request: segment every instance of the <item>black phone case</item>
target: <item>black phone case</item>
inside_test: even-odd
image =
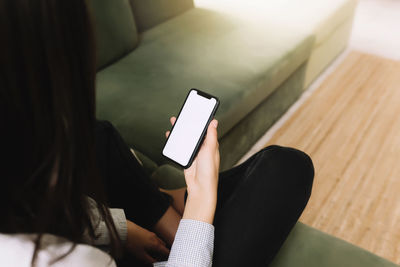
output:
[[[204,128],[199,140],[198,141],[189,161],[187,165],[185,166],[182,165],[172,159],[168,157],[163,154],[162,155],[169,160],[182,167],[185,169],[189,168],[192,164],[204,140],[208,127],[214,116],[219,106],[220,102],[218,98],[193,87],[188,93],[181,107],[177,117],[177,121],[183,108],[191,91],[195,89],[198,93],[200,95],[207,98],[215,98],[216,100],[216,104],[209,118],[205,127]],[[168,137],[165,142],[163,147],[163,149],[168,141],[169,137],[169,136]],[[171,134],[173,130],[175,125],[174,125],[170,131],[170,135]]]

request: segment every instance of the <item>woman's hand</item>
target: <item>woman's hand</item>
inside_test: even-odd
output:
[[[184,170],[184,173],[187,186],[188,196],[183,217],[183,218],[203,221],[212,224],[216,207],[217,197],[217,191],[220,159],[219,152],[219,146],[217,136],[217,129],[218,121],[214,119],[211,122],[207,130],[207,134],[203,143],[195,159],[190,167]],[[170,120],[172,125],[176,122],[176,118],[172,116]],[[165,135],[169,136],[169,131]]]
[[[167,259],[169,254],[169,250],[166,245],[156,234],[145,229],[137,225],[130,221],[127,221],[127,225],[128,231],[126,245],[127,250],[137,258],[143,262],[151,264],[155,262]]]

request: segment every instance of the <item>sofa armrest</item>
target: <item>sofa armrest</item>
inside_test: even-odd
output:
[[[373,254],[363,249],[313,228],[299,222],[296,225],[283,245],[279,252],[270,266],[273,267],[333,267],[374,267],[378,266],[383,267],[399,267],[399,266]]]
[[[171,190],[181,188],[186,186],[183,171],[169,164],[164,164],[157,168],[153,173],[151,177],[154,182],[160,187],[164,189]]]
[[[165,164],[159,167],[157,164],[148,157],[142,153],[138,151],[131,148],[131,151],[133,155],[139,162],[143,167],[146,173],[150,176],[152,181],[156,183],[160,188],[167,189],[171,190],[181,188],[186,186],[183,171],[169,164]]]
[[[154,171],[158,168],[158,165],[153,161],[142,153],[136,150],[131,149],[131,152],[143,167],[146,173],[150,176],[151,176]]]

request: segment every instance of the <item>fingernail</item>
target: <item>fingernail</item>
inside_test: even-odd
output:
[[[217,120],[213,120],[213,127],[216,128],[217,128],[218,124],[218,121]]]

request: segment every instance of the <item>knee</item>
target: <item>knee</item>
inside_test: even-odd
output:
[[[312,186],[314,177],[314,168],[312,160],[309,155],[299,150],[293,148],[287,147],[283,147],[275,145],[272,145],[261,150],[260,157],[268,158],[271,164],[267,164],[276,170],[276,172],[282,174],[279,175],[280,179],[284,179],[285,183],[295,185],[306,187],[310,194]]]
[[[96,128],[96,130],[108,130],[114,128],[114,127],[111,122],[110,122],[106,120],[96,120],[95,126]]]

